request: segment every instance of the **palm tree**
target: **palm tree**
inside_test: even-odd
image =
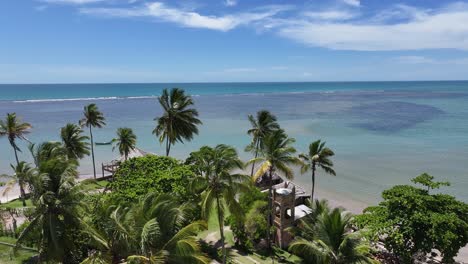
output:
[[[100,112],[96,104],[92,103],[84,107],[84,118],[80,120],[80,125],[83,126],[89,127],[90,138],[91,144],[91,150],[93,165],[94,178],[96,178],[95,158],[94,155],[94,144],[93,140],[92,127],[102,128],[105,124],[106,125],[104,116],[103,116],[102,112]]]
[[[135,261],[146,263],[210,263],[201,251],[196,236],[199,231],[206,229],[206,224],[202,222],[188,223],[186,216],[188,207],[177,203],[171,195],[157,195],[151,192],[138,203],[131,207],[112,206],[102,203],[104,215],[92,224],[92,228],[87,229],[96,244],[97,251],[82,263],[117,263],[120,259],[127,258],[128,262]]]
[[[209,219],[212,214],[216,212],[219,226],[223,256],[223,263],[226,263],[227,252],[225,246],[224,225],[225,211],[228,210],[231,214],[242,215],[242,210],[236,199],[236,195],[240,192],[248,189],[248,178],[244,175],[231,173],[236,169],[242,169],[243,165],[238,156],[237,152],[233,147],[221,144],[213,148],[206,146],[202,147],[199,151],[191,153],[191,164],[198,168],[201,174],[196,177],[193,182],[193,188],[200,190],[204,190],[202,194],[202,215],[205,219]]]
[[[69,159],[76,159],[74,160],[82,159],[85,155],[89,155],[90,153],[89,143],[85,141],[89,140],[89,136],[82,135],[83,131],[80,126],[75,124],[69,123],[61,129],[61,138],[63,145],[67,151],[67,155]]]
[[[156,128],[153,130],[153,134],[158,135],[160,143],[165,141],[166,147],[166,156],[169,156],[171,145],[173,145],[177,142],[183,142],[183,140],[190,141],[194,137],[193,136],[198,134],[198,125],[203,124],[198,118],[198,111],[193,108],[189,108],[195,104],[190,96],[185,94],[184,90],[176,88],[174,88],[169,91],[165,88],[162,93],[158,100],[164,112],[161,117],[155,118],[157,122]]]
[[[6,184],[8,185],[6,186],[2,195],[6,195],[13,188],[15,184],[18,184],[20,189],[20,197],[22,201],[24,208],[26,205],[26,199],[25,186],[35,174],[35,169],[29,164],[24,161],[21,161],[17,166],[11,165],[13,164],[10,165],[14,172],[13,176],[10,177],[14,178]]]
[[[7,136],[10,144],[14,150],[16,161],[18,166],[20,164],[18,156],[17,151],[21,151],[19,147],[17,146],[16,141],[17,138],[26,140],[25,135],[29,133],[32,126],[28,123],[22,123],[20,119],[16,117],[16,113],[7,113],[6,120],[0,120],[0,137]]]
[[[114,149],[117,147],[119,151],[120,155],[124,156],[125,160],[127,160],[128,156],[129,153],[136,148],[136,136],[133,132],[131,128],[118,128],[117,133],[117,137],[112,141],[116,142],[116,145],[112,148]]]
[[[31,216],[31,222],[23,231],[20,235],[17,241],[18,246],[24,243],[28,236],[35,232],[40,232],[40,240],[38,246],[41,262],[61,262],[69,257],[68,255],[76,242],[76,238],[73,236],[75,232],[81,225],[80,211],[84,206],[83,200],[84,196],[83,187],[81,183],[77,184],[75,180],[78,174],[76,169],[77,165],[76,161],[67,159],[66,151],[61,144],[51,143],[41,144],[39,148],[34,148],[39,166],[38,167],[38,173],[31,181],[32,188],[31,197],[35,209]]]
[[[272,209],[272,178],[275,171],[277,170],[281,172],[289,179],[293,179],[293,172],[290,166],[293,165],[300,165],[300,160],[295,155],[296,149],[291,146],[296,140],[292,138],[289,138],[283,130],[279,129],[274,131],[266,136],[263,140],[262,147],[260,153],[260,157],[252,159],[247,163],[262,162],[262,164],[252,178],[253,182],[267,173],[269,178],[268,215],[268,228],[267,243],[270,248],[270,227],[272,223],[272,219],[271,215]]]
[[[348,213],[344,213],[342,209],[336,208],[332,210],[328,209],[324,211],[315,219],[311,217],[306,217],[300,220],[301,231],[299,236],[289,245],[289,250],[295,254],[302,257],[307,263],[329,263],[336,264],[359,263],[374,263],[370,258],[370,247],[368,242],[364,240],[360,232],[351,232],[352,220],[352,215]]]
[[[333,168],[333,163],[330,159],[330,157],[334,156],[334,152],[330,148],[325,147],[325,142],[319,140],[312,142],[309,146],[309,152],[306,154],[300,154],[299,157],[303,160],[303,164],[301,168],[301,172],[305,173],[310,170],[312,174],[312,181],[311,200],[314,201],[315,179],[315,174],[317,167],[323,169],[326,173],[331,175],[336,176],[336,174]]]
[[[266,110],[257,111],[256,118],[252,115],[248,115],[248,118],[251,124],[252,128],[247,131],[248,135],[252,136],[252,142],[246,147],[246,151],[254,151],[254,158],[258,158],[258,153],[260,148],[263,143],[265,136],[274,131],[280,129],[280,127],[275,116]],[[252,164],[251,172],[250,176],[252,177],[254,171],[255,161]]]

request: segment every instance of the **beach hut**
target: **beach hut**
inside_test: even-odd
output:
[[[110,178],[114,176],[114,175],[121,163],[125,161],[125,158],[126,157],[122,156],[117,159],[110,161],[112,162],[106,163],[102,163],[102,178]],[[127,160],[133,158],[141,157],[149,155],[155,155],[155,154],[145,151],[139,148],[135,147],[127,156]]]

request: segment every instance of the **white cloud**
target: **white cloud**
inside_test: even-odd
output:
[[[344,3],[351,6],[358,7],[361,5],[360,0],[343,0]]]
[[[224,4],[227,6],[233,6],[237,5],[237,0],[225,0]]]
[[[87,4],[101,2],[106,1],[104,0],[41,0],[41,2],[57,4],[75,4],[79,5],[82,4]]]
[[[405,10],[410,13],[407,20],[398,22],[393,24],[389,22],[383,23],[377,23],[373,21],[365,20],[349,22],[330,21],[320,22],[306,20],[284,21],[276,25],[278,33],[282,36],[312,46],[323,47],[331,49],[340,50],[377,51],[434,49],[453,49],[468,50],[468,23],[462,23],[468,20],[468,8],[458,8],[447,7],[433,12],[414,8]]]
[[[317,12],[307,11],[303,13],[303,15],[309,18],[319,20],[347,20],[356,17],[358,14],[354,12],[347,11],[341,10],[331,10],[327,11],[323,11]]]
[[[436,62],[434,59],[422,56],[399,56],[394,59],[394,61],[405,64],[431,64]]]
[[[285,6],[271,6],[260,9],[254,12],[249,12],[219,16],[205,15],[192,11],[188,11],[168,6],[160,2],[153,2],[145,5],[139,8],[127,9],[129,8],[84,8],[80,9],[80,13],[99,15],[126,17],[132,17],[143,16],[154,17],[169,22],[175,23],[185,27],[198,28],[202,28],[220,31],[229,31],[241,25],[245,25],[265,19],[273,16],[279,12],[283,11],[289,8]]]

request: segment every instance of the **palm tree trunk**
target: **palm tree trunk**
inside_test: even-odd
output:
[[[269,183],[268,202],[268,208],[267,227],[267,245],[268,249],[271,249],[271,236],[270,232],[272,221],[272,190],[273,184],[272,179],[273,167],[271,166],[269,170]]]
[[[24,185],[20,182],[18,182],[20,189],[20,198],[22,201],[23,207],[27,206],[26,205],[25,198],[25,192],[23,186]],[[17,165],[18,167],[19,165],[19,160],[17,152],[17,148],[15,143],[14,140],[10,140],[10,143],[14,150],[15,157]]]
[[[25,191],[23,185],[23,183],[21,182],[18,183],[20,188],[20,193],[23,207],[26,207],[26,196]]]
[[[166,136],[166,156],[169,156],[170,150],[169,138],[170,137]]]
[[[257,140],[255,150],[255,160],[258,156],[259,142],[258,138]],[[250,174],[251,178],[253,175],[255,163],[254,161],[252,164],[251,172],[251,176]]]
[[[220,202],[218,197],[216,198],[217,204],[217,209],[218,217],[220,232],[222,248],[223,258],[223,262],[221,263],[225,264],[226,262],[226,250],[225,246],[224,229],[223,218],[221,214]]]
[[[315,184],[315,172],[316,168],[315,161],[312,165],[312,182],[311,197],[311,201],[313,204],[314,200],[314,196]]]
[[[90,134],[91,145],[92,159],[93,165],[94,179],[96,179],[96,171],[95,164],[94,147],[93,139],[92,128],[90,124],[89,128]]]

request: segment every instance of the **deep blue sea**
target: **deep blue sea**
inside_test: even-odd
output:
[[[408,184],[409,180],[423,172],[428,172],[438,179],[451,181],[452,187],[443,189],[468,203],[468,81],[440,82],[350,82],[298,83],[191,83],[169,84],[82,84],[0,85],[0,117],[9,112],[15,112],[34,127],[28,138],[34,142],[58,139],[58,129],[68,122],[76,122],[81,118],[83,106],[92,102],[96,102],[107,118],[107,126],[94,132],[96,141],[107,141],[113,138],[118,127],[132,127],[137,135],[139,148],[162,155],[163,149],[151,132],[155,125],[153,119],[162,113],[156,99],[163,88],[181,87],[193,96],[203,122],[199,136],[189,143],[176,145],[172,150],[175,157],[183,159],[192,151],[204,145],[230,144],[236,147],[243,159],[247,160],[251,155],[243,150],[250,140],[246,133],[249,126],[247,115],[265,108],[276,114],[282,126],[290,136],[296,138],[296,147],[299,153],[305,151],[309,143],[317,139],[323,139],[336,153],[334,159],[337,177],[328,176],[319,171],[318,178],[318,188],[324,191],[346,196],[367,203],[372,203],[379,199],[381,191],[395,184]],[[11,173],[9,164],[13,162],[13,153],[6,138],[0,138],[0,173]],[[97,163],[109,161],[118,156],[110,146],[96,146]],[[309,188],[311,175],[302,175],[296,170],[295,181]],[[92,172],[90,159],[84,159],[80,168],[82,173]],[[23,141],[20,145],[22,150],[21,159],[31,159]]]

